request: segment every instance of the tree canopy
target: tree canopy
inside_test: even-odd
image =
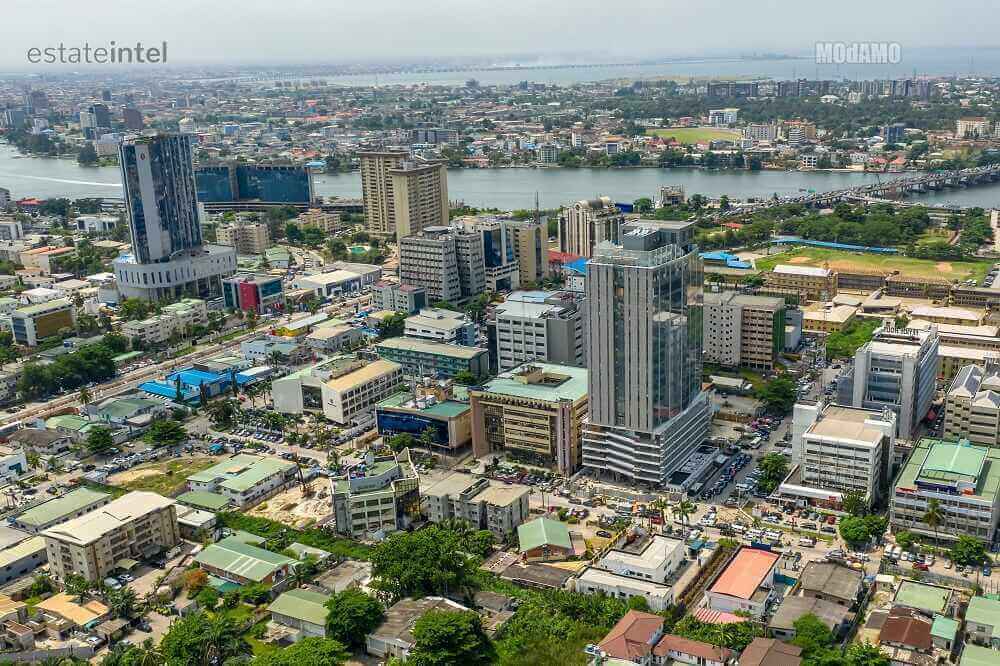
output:
[[[349,589],[333,595],[326,605],[328,612],[326,622],[327,635],[349,647],[356,649],[364,645],[366,635],[378,627],[384,616],[383,608],[378,600],[359,590]]]
[[[473,611],[452,611],[432,610],[417,620],[412,631],[415,640],[415,644],[408,661],[412,661],[417,666],[451,666],[457,664],[488,664],[494,660],[494,649],[483,629],[480,616]]]

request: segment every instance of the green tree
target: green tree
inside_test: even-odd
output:
[[[238,411],[232,400],[226,399],[222,399],[209,403],[206,407],[206,411],[209,418],[215,426],[225,429],[231,426]]]
[[[848,666],[889,666],[891,662],[887,655],[883,653],[880,647],[866,641],[862,644],[856,643],[852,644],[848,649],[846,654]]]
[[[132,617],[136,611],[138,599],[134,590],[127,586],[116,590],[110,590],[106,595],[106,599],[109,607],[116,617],[123,619],[128,619]]]
[[[912,532],[905,530],[898,531],[895,536],[895,542],[904,550],[910,550],[917,541],[917,536]]]
[[[786,415],[793,407],[797,397],[795,383],[790,377],[779,376],[767,382],[756,391],[758,397],[769,411]]]
[[[648,214],[652,213],[654,209],[652,200],[647,197],[642,197],[633,201],[634,212],[641,214]]]
[[[143,436],[143,440],[155,448],[170,446],[175,446],[188,439],[188,434],[183,425],[177,421],[170,419],[161,419],[153,422],[149,429]]]
[[[407,317],[407,313],[394,313],[385,317],[378,326],[379,336],[384,339],[402,336],[405,329],[405,321]]]
[[[803,649],[802,656],[804,662],[808,662],[813,658],[822,654],[834,644],[834,638],[832,632],[818,617],[812,614],[806,614],[796,620],[793,624],[797,636],[790,642]]]
[[[89,593],[93,587],[90,581],[83,577],[77,574],[68,574],[63,583],[64,591],[71,595],[81,597]]]
[[[863,516],[867,511],[867,504],[864,495],[857,491],[852,491],[844,494],[843,499],[843,510],[855,516]]]
[[[141,320],[146,318],[151,310],[151,306],[147,301],[137,298],[126,298],[121,303],[119,309],[119,314],[124,321]]]
[[[388,603],[410,595],[424,596],[458,594],[470,587],[477,564],[463,553],[464,546],[458,534],[436,525],[432,525],[424,529],[410,533],[396,533],[374,547],[371,552],[373,582],[372,586],[378,593],[381,599]]]
[[[395,452],[397,453],[407,448],[412,448],[415,444],[415,439],[410,433],[400,433],[389,437],[387,442],[388,446]]]
[[[229,616],[198,611],[174,622],[163,637],[160,648],[168,665],[197,665],[206,666],[223,663],[227,659],[251,653],[250,646],[242,636],[243,628],[236,624]]]
[[[82,166],[93,166],[98,162],[99,158],[92,142],[86,141],[80,149],[77,155],[77,162]]]
[[[788,459],[780,453],[769,453],[760,460],[758,466],[762,473],[758,485],[762,492],[771,493],[778,486],[788,473],[789,465]]]
[[[922,518],[924,523],[933,530],[935,537],[935,544],[938,540],[937,535],[937,530],[943,520],[944,514],[939,500],[935,498],[930,498],[927,503],[927,508]]]
[[[353,649],[358,649],[364,646],[366,635],[372,632],[381,622],[384,616],[383,608],[378,600],[357,589],[350,589],[334,594],[326,604],[327,611],[326,630],[328,636]]]
[[[89,433],[85,442],[86,449],[92,454],[100,454],[114,447],[114,443],[110,429],[106,427],[100,426],[92,429]]]
[[[220,593],[214,587],[206,586],[196,595],[195,599],[200,607],[206,610],[214,610],[220,599]]]
[[[689,522],[689,517],[695,512],[695,505],[690,501],[686,499],[682,499],[672,507],[672,512],[675,516],[679,516],[681,520],[685,524]]]
[[[349,659],[350,655],[343,644],[330,638],[307,637],[290,646],[282,649],[257,656],[252,662],[252,666],[339,666]]]
[[[471,611],[454,612],[448,611],[432,610],[417,620],[413,629],[415,643],[409,659],[417,666],[450,666],[460,664],[489,664],[494,660],[495,656],[492,644],[483,629],[479,615]]]
[[[974,566],[982,565],[987,559],[987,552],[985,544],[980,540],[970,536],[962,535],[956,541],[951,548],[950,554],[952,561],[957,564],[969,566]]]
[[[463,370],[456,373],[453,378],[454,383],[459,385],[470,386],[476,384],[478,378],[469,371],[467,370]]]

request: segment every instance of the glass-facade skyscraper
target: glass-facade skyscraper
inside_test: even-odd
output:
[[[654,487],[679,484],[675,474],[707,434],[709,419],[707,396],[700,390],[702,369],[702,264],[693,241],[693,223],[642,221],[623,226],[620,246],[606,241],[595,246],[587,271],[587,310],[589,389],[589,419],[584,431],[583,464],[594,472]]]

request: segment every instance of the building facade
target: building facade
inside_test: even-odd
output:
[[[568,292],[514,292],[501,304],[494,306],[489,323],[491,352],[496,359],[496,368],[501,371],[509,370],[528,362],[538,361],[566,365],[584,366],[585,360],[584,335],[584,308],[581,300]]]
[[[603,242],[619,243],[621,228],[625,221],[625,216],[607,196],[589,200],[581,200],[561,211],[559,222],[559,251],[589,258],[595,246]]]
[[[416,339],[396,337],[384,340],[376,344],[376,350],[381,357],[402,365],[404,376],[409,378],[436,377],[453,377],[458,374],[467,372],[476,378],[489,376],[489,366],[488,351],[481,348]]]
[[[280,277],[261,275],[239,275],[222,281],[224,305],[226,309],[246,311],[252,310],[260,314],[269,312],[282,311],[284,307],[284,296],[283,281]]]
[[[234,247],[238,255],[262,255],[271,245],[270,234],[266,223],[238,223],[221,225],[217,230],[217,240],[220,245]]]
[[[704,336],[705,360],[731,367],[742,366],[770,372],[778,355],[784,351],[785,307],[783,299],[771,297],[754,296],[729,292],[706,294],[704,298]]]
[[[403,381],[403,369],[401,365],[384,359],[373,362],[367,362],[350,355],[329,359],[272,382],[272,393],[275,411],[287,414],[300,414],[306,412],[321,413],[330,420],[342,425],[370,421],[372,412],[376,404],[398,391]]]
[[[10,315],[12,336],[16,344],[33,347],[38,345],[40,341],[57,335],[65,329],[74,329],[76,318],[75,306],[67,299],[60,298],[49,301],[28,306],[14,310]]]
[[[498,540],[505,540],[524,522],[530,519],[529,504],[530,487],[517,485],[511,486],[491,483],[489,479],[477,478],[463,474],[455,474],[423,491],[423,507],[429,521],[437,523],[450,519],[466,520],[478,529],[490,530]]]
[[[622,245],[601,243],[588,263],[587,306],[589,389],[589,414],[583,437],[583,465],[593,472],[652,486],[665,485],[706,436],[709,422],[708,400],[701,388],[702,362],[702,264],[693,241],[693,223],[640,222],[623,228]]]
[[[427,227],[447,224],[449,215],[448,208],[447,175],[445,165],[440,163],[418,163],[411,160],[408,151],[359,152],[361,164],[362,190],[366,222],[370,233],[384,237],[400,239],[418,232]]]
[[[420,488],[419,477],[407,448],[395,456],[377,457],[368,451],[361,463],[349,470],[345,478],[337,479],[333,482],[333,507],[336,529],[339,533],[358,538],[364,534],[389,533],[405,529],[420,515]]]

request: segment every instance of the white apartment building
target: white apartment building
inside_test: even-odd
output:
[[[501,373],[529,362],[537,361],[582,367],[585,363],[584,321],[584,311],[578,299],[567,292],[515,292],[510,295],[504,303],[494,306],[492,313],[492,324],[495,328],[495,353]]]
[[[184,336],[188,335],[191,328],[195,326],[208,326],[208,313],[206,301],[189,298],[163,307],[160,314],[146,319],[126,322],[122,326],[122,334],[130,340],[138,339],[144,345],[154,345],[166,343],[175,333]]]
[[[152,492],[137,491],[128,493],[106,505],[69,521],[43,530],[51,575],[64,582],[69,574],[77,574],[92,582],[101,581],[125,560],[145,559],[174,546],[181,540],[174,501]]]
[[[214,493],[223,496],[241,509],[252,506],[285,487],[296,479],[297,468],[294,462],[268,457],[239,453],[207,469],[187,477],[189,490]]]
[[[476,333],[475,324],[464,313],[438,308],[424,308],[417,314],[406,318],[404,332],[406,337],[446,343],[450,344],[475,345],[476,339]]]
[[[988,118],[984,117],[967,117],[956,120],[956,138],[986,138],[990,136],[990,123]]]
[[[585,594],[602,594],[616,598],[626,599],[635,596],[643,597],[653,611],[662,611],[674,602],[673,587],[667,582],[685,560],[686,546],[684,541],[660,535],[643,535],[630,543],[624,537],[593,566],[587,569],[575,582],[575,591]]]
[[[975,365],[967,365],[960,369],[948,391],[945,404],[944,437],[949,440],[967,439],[974,444],[992,447],[1000,446],[1000,365],[990,364],[985,366]]]
[[[446,479],[422,491],[424,509],[429,521],[439,523],[450,518],[465,519],[477,528],[490,530],[498,539],[503,540],[516,530],[518,526],[530,518],[528,499],[531,490],[526,486],[495,484],[484,478],[477,478],[464,474],[454,474]]]
[[[895,442],[896,416],[892,409],[872,410],[834,405],[799,403],[794,408],[792,436],[792,472],[787,480],[778,487],[778,496],[784,499],[823,505],[838,506],[846,493],[856,493],[865,498],[870,506],[885,497],[890,478],[890,460]]]
[[[726,108],[722,109],[715,109],[709,110],[708,118],[710,125],[717,126],[726,126],[737,122],[739,110],[738,108]]]
[[[750,123],[744,128],[743,133],[744,138],[750,139],[755,142],[766,141],[776,141],[778,134],[777,123]]]
[[[306,412],[323,413],[325,417],[336,423],[344,425],[368,420],[377,403],[395,393],[403,382],[403,366],[392,361],[382,360],[367,362],[352,356],[341,356],[324,361],[272,382],[272,393],[275,411],[288,414],[300,414]]]

